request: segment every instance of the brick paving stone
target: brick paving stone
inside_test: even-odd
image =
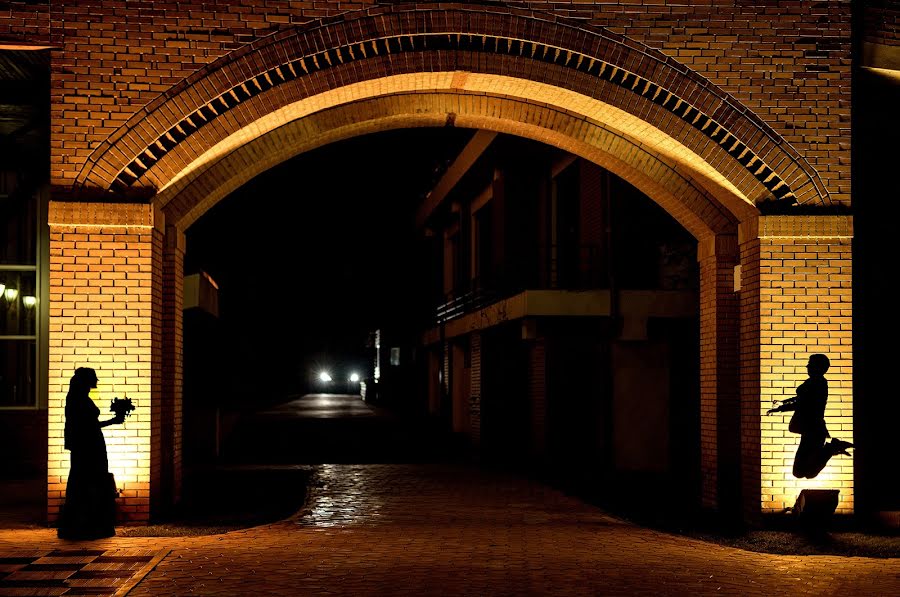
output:
[[[58,540],[55,544],[46,544],[44,550],[0,549],[0,597],[11,595],[23,597],[34,597],[48,595],[115,595],[121,589],[133,586],[160,560],[167,550],[140,550],[140,556],[132,549],[70,549],[71,541],[61,546]],[[23,531],[5,531],[12,536]]]
[[[206,537],[116,537],[78,545],[89,549],[118,550],[117,555],[142,555],[168,548],[172,551],[127,594],[135,596],[186,595],[598,595],[900,595],[900,560],[829,556],[784,556],[748,552],[634,526],[581,501],[535,482],[462,464],[407,465],[383,464],[318,466],[307,506],[291,518],[269,525]],[[73,545],[58,541],[51,530],[0,530],[0,552],[10,558],[17,552],[49,550]]]

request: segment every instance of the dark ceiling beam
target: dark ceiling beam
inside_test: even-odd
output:
[[[561,172],[567,168],[579,158],[575,155],[567,153],[554,160],[551,166],[551,176],[554,177],[558,176]]]
[[[479,158],[487,149],[497,136],[497,133],[483,130],[478,130],[426,197],[417,211],[416,218],[416,226],[421,229],[430,217]]]

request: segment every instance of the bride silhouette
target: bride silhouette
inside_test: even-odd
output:
[[[831,437],[827,430],[824,418],[824,414],[828,393],[827,381],[824,376],[830,366],[830,362],[825,354],[812,354],[807,365],[808,379],[797,388],[796,396],[783,401],[778,407],[768,410],[767,414],[788,411],[795,411],[789,425],[789,431],[800,434],[801,438],[795,457],[793,467],[793,475],[798,478],[815,478],[823,469],[832,457],[838,454],[850,455],[846,450],[854,444],[834,438],[826,444],[826,438]]]
[[[115,482],[108,470],[108,464],[105,441],[101,428],[109,425],[124,423],[125,413],[118,413],[111,419],[102,422],[98,420],[100,411],[89,396],[90,389],[97,387],[98,377],[93,369],[83,367],[77,369],[71,379],[65,407],[65,448],[71,452],[71,463],[66,492],[66,501],[60,514],[58,537],[66,539],[93,539],[115,535]]]

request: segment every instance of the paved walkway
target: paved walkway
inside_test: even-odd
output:
[[[328,456],[321,448],[330,442],[335,464],[317,464],[306,508],[279,523],[219,535],[175,538],[120,537],[80,543],[58,541],[53,529],[0,529],[0,595],[108,595],[159,596],[182,595],[474,595],[833,595],[848,597],[900,595],[900,560],[807,556],[781,556],[752,553],[662,533],[625,523],[582,501],[533,481],[464,464],[428,459],[447,452],[424,446],[422,432],[408,429],[352,397],[312,397],[255,415],[243,428],[240,444],[255,446],[254,459],[269,457],[294,462],[303,455]],[[405,455],[413,464],[392,464],[390,456]]]
[[[365,465],[320,465],[316,486],[304,512],[276,524],[221,535],[189,538],[115,538],[79,544],[58,541],[51,530],[0,531],[0,554],[32,552],[62,547],[150,554],[171,550],[129,593],[135,596],[188,595],[584,595],[772,595],[793,594],[857,596],[900,594],[900,561],[818,556],[778,556],[745,552],[636,527],[608,516],[600,510],[538,484],[461,465]]]

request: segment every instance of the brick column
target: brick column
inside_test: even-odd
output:
[[[787,432],[788,416],[764,414],[774,401],[792,396],[807,376],[805,367],[810,354],[825,353],[832,363],[826,377],[829,387],[826,423],[831,436],[853,442],[851,268],[852,217],[846,216],[764,216],[740,225],[740,250],[742,270],[741,309],[741,407],[744,507],[750,518],[761,512],[776,512],[791,506],[803,488],[840,489],[839,513],[852,513],[854,506],[854,471],[852,458],[836,455],[816,479],[797,479],[790,473],[800,436]]]
[[[150,205],[51,202],[48,216],[50,232],[50,298],[48,414],[48,521],[55,521],[64,496],[69,469],[69,452],[63,449],[64,406],[70,378],[78,366],[95,368],[100,381],[93,395],[101,411],[101,419],[112,416],[107,407],[114,396],[132,398],[137,408],[124,425],[104,428],[111,473],[115,475],[118,487],[123,490],[118,501],[120,522],[147,522],[150,512],[151,490],[158,486],[159,464],[156,460],[160,435],[158,398],[161,390],[161,306],[163,216]]]
[[[183,356],[183,302],[185,235],[174,226],[167,226],[166,231],[163,256],[162,313],[162,361],[163,381],[161,399],[161,469],[162,481],[159,504],[153,504],[154,513],[180,501],[182,484]]]
[[[442,379],[439,407],[437,415],[440,415],[444,408],[447,400],[450,400],[451,366],[450,360],[451,350],[450,343],[442,340],[441,345],[442,349],[441,356],[441,363]]]
[[[527,341],[529,365],[527,373],[528,392],[530,405],[531,431],[531,443],[532,456],[541,461],[545,459],[547,455],[546,447],[547,439],[546,421],[547,401],[547,374],[546,337],[537,337]]]
[[[480,445],[481,433],[481,420],[482,364],[481,351],[482,341],[481,334],[477,332],[473,332],[469,334],[470,344],[470,360],[471,366],[470,370],[469,419],[469,434],[472,445],[476,447]]]
[[[738,262],[737,235],[718,235],[702,241],[698,244],[698,257],[700,272],[701,465],[702,480],[701,495],[702,506],[729,515],[740,515],[740,467],[739,305],[739,301],[734,285],[735,266]]]
[[[441,352],[437,345],[427,351],[428,384],[428,414],[435,416],[439,414],[442,378],[441,372],[442,368]]]

